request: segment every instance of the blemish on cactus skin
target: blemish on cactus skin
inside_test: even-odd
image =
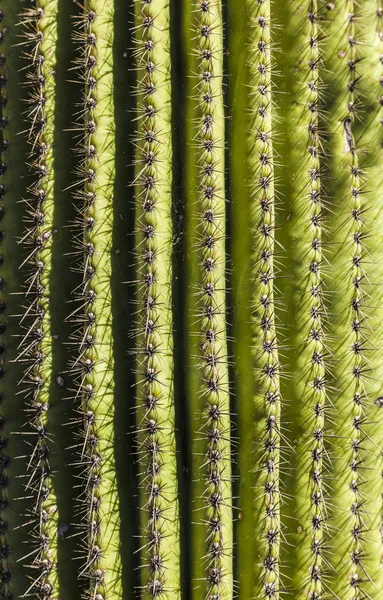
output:
[[[349,152],[353,153],[355,150],[355,144],[352,132],[351,125],[352,122],[350,117],[348,117],[344,119],[343,123],[345,139],[345,152]]]

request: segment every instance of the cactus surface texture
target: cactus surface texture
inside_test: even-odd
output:
[[[383,2],[375,0],[0,0],[0,600],[383,600]]]

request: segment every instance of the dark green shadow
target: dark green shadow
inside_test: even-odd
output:
[[[74,453],[68,449],[74,444],[76,434],[72,421],[76,418],[75,407],[70,397],[73,387],[68,369],[71,353],[71,347],[68,343],[73,326],[66,321],[70,310],[71,293],[80,283],[79,275],[71,270],[73,246],[72,224],[76,214],[70,190],[66,190],[74,181],[74,171],[77,157],[73,151],[76,141],[73,134],[70,130],[75,120],[76,105],[81,99],[81,86],[70,81],[75,53],[75,45],[72,38],[73,32],[73,16],[81,12],[76,3],[65,0],[58,0],[58,35],[56,59],[56,95],[54,157],[54,168],[55,172],[52,259],[52,266],[50,282],[52,349],[52,379],[50,389],[50,409],[48,419],[48,427],[53,441],[51,455],[51,466],[54,472],[53,481],[54,490],[57,498],[59,526],[64,524],[69,526],[66,535],[58,536],[58,574],[60,590],[60,600],[73,600],[81,597],[82,591],[78,576],[79,562],[75,560],[80,541],[74,529],[76,505],[76,482],[74,463]],[[62,379],[58,385],[59,375]]]
[[[140,545],[138,504],[137,467],[134,456],[135,448],[134,430],[135,422],[135,374],[134,339],[132,335],[135,319],[134,314],[136,307],[134,303],[135,287],[129,283],[135,281],[134,262],[134,189],[130,184],[134,178],[132,137],[134,133],[134,119],[135,98],[134,94],[135,78],[134,65],[131,61],[133,43],[131,30],[134,8],[132,0],[123,2],[115,1],[114,14],[114,49],[113,53],[114,71],[115,147],[114,222],[112,250],[112,293],[115,401],[115,458],[117,483],[120,505],[121,530],[120,535],[122,566],[122,576],[123,600],[134,600],[139,584],[139,555],[137,551]]]

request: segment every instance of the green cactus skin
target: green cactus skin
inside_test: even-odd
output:
[[[50,304],[55,307],[51,314],[52,350],[52,378],[50,387],[49,432],[51,441],[50,464],[54,474],[52,481],[57,501],[57,509],[59,517],[57,536],[57,565],[60,594],[62,600],[79,596],[81,587],[78,577],[78,561],[72,559],[78,548],[78,540],[74,528],[76,505],[74,490],[77,483],[75,476],[76,472],[68,446],[73,446],[73,429],[68,425],[78,418],[75,403],[71,402],[69,397],[72,393],[73,381],[67,368],[72,356],[71,329],[66,322],[71,293],[81,281],[81,273],[72,273],[71,268],[73,261],[73,240],[68,225],[74,222],[78,213],[72,201],[72,190],[68,189],[68,183],[73,181],[73,173],[79,157],[71,151],[76,141],[75,134],[71,129],[75,118],[74,114],[78,109],[77,105],[78,83],[68,80],[75,49],[75,43],[72,36],[73,26],[73,18],[80,13],[80,7],[64,0],[58,0],[57,23],[57,42],[55,62],[55,106],[53,158],[55,176],[54,181],[54,202],[52,248],[52,264],[50,282]]]
[[[292,2],[290,27],[296,32],[293,44],[294,70],[296,74],[292,88],[289,118],[295,134],[291,152],[292,177],[290,201],[291,245],[290,255],[293,261],[294,277],[292,292],[294,312],[291,317],[290,342],[294,351],[290,356],[294,380],[285,395],[292,401],[284,418],[290,423],[289,446],[294,449],[295,457],[289,459],[295,465],[292,473],[287,472],[288,486],[287,510],[284,514],[284,531],[290,536],[293,549],[288,549],[287,563],[283,570],[284,586],[293,589],[294,597],[302,599],[321,597],[329,592],[326,580],[329,560],[327,535],[328,527],[329,446],[327,428],[328,405],[327,378],[329,357],[326,320],[327,312],[324,276],[327,266],[323,238],[325,200],[321,182],[323,156],[322,121],[322,57],[321,42],[323,35],[321,29],[322,14],[316,1],[310,0],[304,4]],[[286,519],[287,514],[291,514],[294,518]]]
[[[0,600],[31,598],[38,600],[201,600],[284,600],[380,600],[383,583],[382,387],[383,301],[383,6],[376,0],[273,0],[33,0],[0,0],[0,596]]]
[[[301,598],[319,597],[328,591],[324,572],[327,568],[328,558],[325,535],[327,529],[328,511],[327,491],[328,471],[328,447],[325,427],[325,417],[327,413],[326,372],[328,354],[326,335],[323,273],[326,263],[323,253],[323,200],[321,182],[321,167],[322,147],[319,116],[321,109],[321,32],[318,26],[318,3],[314,0],[310,0],[302,17],[304,21],[302,47],[303,58],[300,78],[301,87],[297,95],[297,102],[302,112],[298,124],[305,145],[306,161],[299,156],[303,168],[296,178],[300,187],[294,205],[297,215],[296,226],[308,231],[308,235],[297,245],[296,260],[303,266],[301,278],[296,284],[296,294],[297,318],[295,334],[299,353],[296,364],[297,373],[296,390],[301,407],[298,418],[302,433],[296,442],[297,462],[296,487],[307,491],[303,496],[297,495],[295,503],[299,526],[303,529],[296,551],[296,566],[294,586]]]
[[[78,354],[73,362],[72,369],[78,385],[75,396],[83,423],[83,434],[79,446],[80,491],[79,498],[80,532],[82,536],[82,561],[79,575],[84,579],[89,597],[95,600],[99,598],[117,599],[122,597],[119,522],[119,501],[116,486],[114,459],[114,428],[113,359],[111,296],[111,232],[113,227],[114,153],[113,72],[113,27],[114,5],[106,0],[86,0],[83,13],[77,20],[77,31],[75,37],[81,49],[81,55],[76,64],[79,70],[81,87],[80,94],[82,105],[79,121],[80,138],[78,175],[80,179],[75,192],[75,199],[78,210],[78,228],[75,232],[79,259],[78,268],[82,273],[82,282],[74,297],[79,302],[71,317],[76,326],[74,337],[78,346]]]
[[[137,106],[136,167],[135,186],[137,298],[137,421],[141,518],[142,543],[141,552],[141,598],[171,597],[180,599],[180,564],[177,475],[173,375],[173,359],[171,293],[172,280],[171,173],[172,156],[171,145],[169,6],[165,0],[154,0],[149,3],[141,0],[136,2],[135,50],[138,86]]]
[[[249,423],[255,423],[254,383],[255,377],[248,374],[253,372],[254,362],[252,354],[249,350],[253,343],[253,331],[249,324],[251,320],[251,299],[253,287],[248,284],[252,276],[252,230],[249,226],[250,221],[252,178],[249,174],[251,163],[249,148],[253,148],[255,135],[249,126],[250,114],[250,103],[256,99],[248,93],[250,64],[248,24],[254,8],[254,3],[244,0],[228,2],[226,20],[231,26],[227,28],[228,72],[232,75],[228,79],[228,128],[227,137],[229,150],[228,155],[228,177],[229,225],[231,229],[230,243],[232,303],[232,326],[234,374],[233,389],[239,407],[235,416],[237,427],[236,435],[237,445],[233,450],[233,497],[238,497],[233,508],[234,518],[234,541],[236,549],[234,556],[234,581],[236,581],[238,598],[247,599],[253,597],[255,584],[255,574],[253,566],[257,564],[256,554],[258,549],[254,541],[255,528],[259,526],[254,508],[254,489],[255,483],[254,456],[254,432],[249,436],[248,429]],[[242,136],[235,135],[239,130],[247,134],[246,144]]]
[[[140,526],[138,482],[137,474],[140,468],[139,464],[135,457],[137,437],[133,435],[136,425],[135,394],[136,368],[135,336],[132,332],[137,313],[136,294],[135,241],[134,186],[130,185],[134,179],[135,168],[134,161],[136,149],[132,141],[135,135],[137,123],[135,119],[137,96],[135,61],[129,52],[134,46],[134,8],[130,2],[115,2],[114,7],[113,56],[114,72],[115,160],[114,197],[113,201],[114,219],[112,242],[112,310],[114,317],[113,333],[114,353],[115,357],[124,356],[124,361],[114,360],[115,442],[115,461],[117,484],[120,506],[120,524],[121,582],[124,600],[136,600],[141,573],[140,564],[141,530]],[[135,281],[130,286],[126,283]]]
[[[281,503],[279,480],[281,435],[280,426],[280,369],[275,318],[274,287],[277,274],[275,263],[275,207],[273,137],[274,133],[272,95],[271,14],[270,2],[254,3],[245,1],[241,5],[242,14],[237,14],[238,4],[231,5],[229,18],[240,31],[239,41],[235,43],[238,32],[234,29],[232,47],[229,28],[230,70],[241,60],[241,71],[236,73],[232,86],[231,109],[233,105],[232,137],[239,126],[244,130],[246,142],[239,138],[234,142],[231,156],[232,250],[234,293],[234,353],[240,367],[234,384],[239,400],[238,420],[239,440],[238,456],[240,479],[239,496],[240,520],[236,528],[237,560],[235,575],[238,580],[238,597],[279,598],[280,511]],[[246,89],[247,102],[236,102],[236,97],[244,93]],[[246,434],[250,423],[254,424],[251,435]],[[254,537],[260,541],[254,545]]]
[[[53,155],[55,100],[54,66],[57,37],[57,1],[40,0],[24,10],[21,16],[24,31],[22,44],[28,61],[26,80],[29,89],[26,114],[27,136],[29,146],[28,159],[32,181],[29,187],[24,220],[26,227],[20,242],[25,246],[25,257],[21,265],[27,270],[24,291],[25,314],[21,318],[21,338],[17,360],[23,365],[24,371],[20,384],[21,391],[25,396],[30,429],[27,439],[29,447],[28,470],[26,477],[26,494],[31,502],[26,525],[31,535],[31,546],[21,560],[31,565],[30,583],[24,595],[36,594],[45,599],[58,597],[57,562],[57,504],[52,482],[52,472],[50,464],[49,408],[50,400],[49,392],[52,374],[52,342],[49,291],[52,260],[51,249],[52,242],[54,199],[53,193],[54,183]]]
[[[383,7],[380,2],[370,1],[364,10],[365,20],[365,44],[374,51],[369,52],[364,66],[365,86],[367,92],[366,113],[371,117],[361,138],[363,146],[369,149],[364,158],[367,163],[366,171],[368,175],[369,186],[374,186],[369,194],[370,212],[368,221],[369,247],[372,258],[372,264],[368,270],[371,279],[370,310],[369,324],[373,333],[374,344],[370,344],[370,358],[373,374],[369,379],[369,385],[371,408],[369,435],[381,447],[382,442],[381,427],[381,405],[383,364],[380,355],[383,337],[383,327],[380,311],[383,304],[383,264],[380,258],[380,250],[382,246],[383,233],[380,224],[382,218],[383,198],[383,166],[382,99],[382,84],[383,68],[382,64],[383,44]],[[369,558],[369,572],[375,588],[369,593],[373,597],[383,586],[383,571],[381,566],[383,557],[382,536],[383,511],[382,478],[378,476],[368,479],[368,494],[366,498],[366,512],[371,516],[368,540],[372,548]],[[366,455],[366,473],[383,474],[383,455],[374,448],[372,453]]]
[[[191,543],[193,560],[191,574],[194,598],[209,597],[227,600],[233,598],[232,549],[232,524],[230,418],[226,339],[225,256],[224,118],[222,96],[222,7],[219,1],[202,2],[184,4],[184,35],[188,60],[187,73],[190,79],[188,86],[186,168],[186,200],[188,272],[189,287],[187,300],[188,344],[187,384],[191,426],[193,431],[191,476],[192,482],[192,514]]]
[[[329,31],[338,31],[337,38],[329,45],[328,60],[334,57],[334,77],[337,81],[338,94],[331,118],[331,125],[336,134],[331,149],[334,173],[338,173],[339,184],[334,192],[335,206],[333,219],[335,232],[331,259],[334,279],[339,287],[335,291],[332,312],[339,318],[331,324],[330,332],[334,339],[331,350],[337,359],[335,365],[334,424],[333,479],[336,483],[333,487],[331,497],[333,508],[332,520],[336,523],[331,545],[331,562],[335,570],[331,572],[329,584],[334,593],[344,598],[357,599],[376,594],[376,576],[377,558],[375,554],[381,544],[378,532],[381,501],[376,495],[376,487],[369,485],[368,462],[376,468],[379,459],[381,439],[373,439],[370,382],[373,378],[370,347],[374,345],[370,322],[372,257],[375,250],[375,243],[369,241],[369,227],[371,208],[375,203],[375,197],[367,193],[366,180],[372,185],[361,138],[362,128],[358,120],[364,108],[364,84],[365,74],[363,60],[365,54],[364,39],[365,33],[364,22],[366,5],[363,10],[354,2],[342,2],[337,5],[329,25]]]
[[[281,503],[279,484],[280,454],[280,406],[281,402],[279,378],[280,367],[278,355],[275,316],[274,289],[277,273],[275,265],[275,204],[273,138],[274,132],[271,77],[273,61],[271,54],[271,11],[269,2],[258,3],[246,2],[242,6],[243,16],[236,15],[238,26],[243,28],[238,46],[234,47],[233,63],[241,60],[242,70],[233,84],[233,136],[237,126],[243,127],[247,135],[246,144],[241,140],[233,141],[232,166],[232,198],[233,224],[232,245],[234,289],[237,296],[234,302],[234,321],[239,333],[234,337],[235,356],[241,366],[235,382],[240,408],[238,412],[240,492],[238,502],[241,512],[236,534],[238,547],[236,575],[238,579],[238,597],[279,598],[280,511]],[[239,93],[240,87],[250,89],[247,103],[244,108],[235,99]],[[253,423],[252,436],[245,435],[249,422]],[[237,8],[234,4],[230,18],[234,18]],[[245,173],[236,175],[238,167]],[[236,264],[247,266],[236,270]],[[251,23],[250,27],[243,27],[243,23]],[[252,285],[246,286],[248,277]],[[244,238],[247,230],[250,238]],[[254,545],[254,537],[260,541]]]
[[[278,354],[278,340],[275,322],[275,281],[276,277],[275,260],[275,203],[271,72],[272,67],[270,25],[270,2],[256,3],[252,19],[252,26],[250,78],[254,89],[250,109],[254,116],[252,131],[254,138],[253,146],[254,158],[251,187],[251,223],[253,231],[252,255],[253,261],[253,294],[251,299],[252,311],[255,388],[254,398],[255,406],[255,437],[257,441],[254,460],[256,475],[254,495],[254,508],[256,516],[256,535],[260,540],[256,560],[259,571],[255,573],[255,584],[253,593],[256,597],[279,596],[280,511],[281,499],[279,482],[281,434],[280,423],[281,398],[280,387],[280,366]]]

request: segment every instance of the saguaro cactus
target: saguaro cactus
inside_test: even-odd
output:
[[[28,598],[48,599],[279,600],[380,600],[383,587],[383,153],[383,8],[378,1],[265,0],[0,0],[0,337],[0,600]]]

